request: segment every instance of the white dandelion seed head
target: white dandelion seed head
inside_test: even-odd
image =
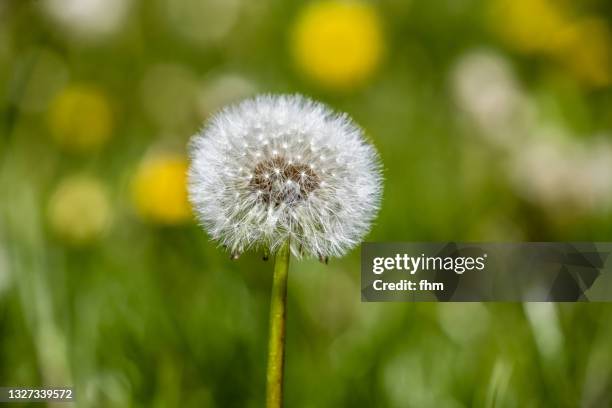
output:
[[[318,257],[341,256],[361,241],[379,210],[382,191],[382,178],[379,157],[374,147],[365,141],[362,130],[345,114],[336,114],[324,105],[298,95],[264,95],[227,107],[211,119],[201,132],[193,137],[190,144],[192,162],[189,171],[189,196],[200,221],[212,237],[235,254],[253,248],[264,248],[275,252],[285,240],[290,239],[292,253],[299,258],[303,254]]]

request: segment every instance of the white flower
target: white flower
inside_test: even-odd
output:
[[[127,0],[43,0],[43,6],[48,15],[70,33],[72,33],[71,39],[79,41],[97,39],[107,36],[115,32],[122,24],[128,16],[132,2]]]
[[[213,238],[230,249],[235,257],[246,249],[261,248],[274,252],[285,240],[290,239],[292,253],[297,257],[306,254],[325,259],[329,256],[340,256],[360,242],[378,211],[382,192],[382,179],[379,158],[376,149],[365,141],[361,129],[345,114],[336,114],[324,105],[301,96],[267,95],[257,97],[226,108],[211,119],[201,132],[193,137],[190,145],[192,161],[189,173],[189,187],[190,199],[201,222]]]

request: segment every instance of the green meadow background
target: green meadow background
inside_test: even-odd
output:
[[[232,262],[193,220],[185,200],[184,173],[187,141],[220,106],[260,93],[304,93],[354,117],[381,154],[385,178],[382,208],[367,241],[610,241],[612,229],[612,3],[606,0],[378,1],[289,2],[280,0],[0,0],[0,386],[75,386],[78,407],[258,407],[264,404],[268,314],[272,263],[251,252]],[[361,303],[358,248],[325,266],[315,260],[292,261],[289,282],[285,397],[286,407],[612,407],[612,306],[608,304],[439,304]]]

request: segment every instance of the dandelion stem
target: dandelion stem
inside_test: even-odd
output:
[[[280,408],[283,404],[283,389],[284,367],[285,341],[286,311],[287,287],[287,281],[290,253],[289,240],[287,240],[276,253],[274,263],[273,283],[272,287],[270,311],[269,341],[267,375],[267,385],[266,408]]]

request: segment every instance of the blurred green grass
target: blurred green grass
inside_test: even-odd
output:
[[[520,18],[548,13],[566,16],[558,23],[569,28],[593,19],[607,28],[596,39],[604,48],[575,55],[579,62],[597,61],[612,74],[610,31],[612,9],[607,2],[594,0],[578,5],[553,1],[515,2],[525,13],[491,14],[489,8],[504,1],[428,2],[387,0],[371,3],[383,25],[386,55],[366,80],[347,89],[332,89],[310,78],[292,61],[290,31],[307,2],[202,2],[132,1],[121,18],[118,2],[90,2],[98,14],[91,18],[85,5],[75,21],[54,10],[78,1],[0,1],[0,89],[1,93],[0,198],[0,386],[76,386],[79,407],[255,407],[263,404],[271,264],[251,253],[234,262],[192,221],[164,224],[145,216],[133,201],[133,178],[150,154],[185,154],[185,143],[218,106],[254,92],[302,92],[350,114],[364,129],[380,152],[384,163],[385,189],[382,208],[367,241],[485,240],[606,241],[611,236],[611,156],[612,101],[609,80],[567,64],[568,55],[541,45],[534,50],[496,30],[496,26],[534,27]],[[607,304],[361,304],[359,292],[359,249],[327,266],[311,261],[293,262],[289,280],[289,317],[287,337],[286,406],[291,407],[382,406],[449,407],[475,406],[500,407],[603,407],[612,405],[612,307]],[[111,134],[94,149],[76,150],[55,138],[51,116],[56,96],[81,83],[100,89],[112,113]],[[58,227],[50,218],[49,203],[60,185],[74,175],[86,175],[104,187],[112,222],[80,244],[66,239],[65,230],[87,222],[77,213]],[[523,161],[540,141],[553,152],[561,151],[562,160]],[[476,77],[476,100],[462,94],[461,63],[467,61],[468,90]],[[90,122],[75,128],[69,120],[67,133],[91,136]],[[514,106],[507,103],[507,92],[521,94]],[[565,156],[565,143],[579,156]],[[526,179],[518,170],[528,165],[528,175]]]

